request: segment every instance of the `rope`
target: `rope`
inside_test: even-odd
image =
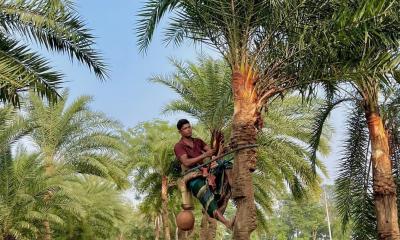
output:
[[[251,145],[247,145],[241,146],[229,151],[226,153],[216,157],[213,159],[195,167],[190,169],[184,172],[186,173],[182,174],[185,175],[191,172],[193,172],[211,163],[212,162],[216,161],[224,157],[240,150],[257,147],[260,145],[256,144],[249,144]],[[233,160],[233,158],[231,159],[229,159],[229,161]]]

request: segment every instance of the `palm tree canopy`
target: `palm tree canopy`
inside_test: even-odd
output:
[[[67,165],[79,173],[85,173],[104,177],[113,180],[121,186],[126,186],[126,173],[123,167],[123,161],[120,156],[119,123],[108,118],[101,113],[90,110],[89,105],[91,98],[87,96],[79,97],[68,106],[66,104],[68,97],[68,92],[63,92],[63,99],[55,104],[44,103],[38,96],[31,94],[28,109],[28,119],[33,132],[30,135],[32,142],[43,156],[46,165],[50,166]]]
[[[161,185],[161,177],[171,175],[170,168],[175,158],[173,151],[173,147],[176,142],[179,141],[179,136],[177,130],[166,122],[157,120],[153,122],[147,122],[140,124],[134,128],[129,129],[122,135],[125,143],[125,155],[130,166],[129,168],[133,170],[136,187],[139,192],[146,192],[150,186],[154,189],[154,193],[159,193],[159,188],[156,187]]]
[[[322,16],[321,20],[324,31],[310,29],[309,36],[315,40],[313,56],[314,60],[320,62],[317,68],[319,79],[332,81],[333,79],[336,83],[349,82],[355,88],[362,97],[372,102],[377,100],[376,96],[383,85],[391,85],[394,79],[396,81],[397,70],[400,63],[400,56],[398,50],[400,46],[400,19],[399,15],[400,9],[400,4],[398,1],[366,0],[360,1],[330,1],[325,4],[326,14]]]
[[[232,94],[230,83],[231,71],[223,61],[217,61],[200,55],[196,63],[190,62],[183,63],[171,58],[171,63],[175,68],[175,72],[169,76],[165,77],[160,75],[152,77],[150,80],[168,87],[179,95],[181,99],[174,100],[165,106],[163,112],[168,113],[184,112],[199,120],[201,124],[207,127],[209,131],[217,130],[221,130],[229,126],[230,120],[233,113]]]
[[[262,107],[272,95],[283,92],[287,89],[309,82],[318,76],[319,72],[314,66],[321,64],[314,58],[319,54],[315,54],[321,45],[314,46],[320,41],[309,36],[310,28],[314,31],[314,35],[325,33],[321,19],[325,15],[324,9],[312,1],[275,1],[253,0],[249,1],[235,0],[231,1],[215,0],[188,1],[168,0],[148,0],[139,14],[140,20],[137,30],[138,34],[138,44],[142,51],[146,50],[152,39],[153,34],[161,19],[170,12],[169,22],[165,30],[165,42],[179,45],[183,40],[188,39],[196,42],[208,44],[220,52],[227,61],[232,70],[241,71],[248,70],[250,75],[254,77],[255,89],[258,96],[258,106]]]

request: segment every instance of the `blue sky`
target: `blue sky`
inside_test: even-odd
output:
[[[52,65],[61,71],[66,75],[64,87],[70,90],[70,100],[81,95],[89,95],[94,97],[92,108],[105,113],[112,118],[120,121],[126,127],[131,127],[140,122],[160,118],[174,122],[184,115],[162,116],[161,111],[163,106],[172,99],[177,97],[174,93],[164,87],[149,82],[148,79],[155,74],[169,74],[173,69],[169,63],[168,57],[172,57],[182,60],[194,60],[202,48],[187,44],[178,48],[171,46],[166,47],[162,42],[162,30],[157,32],[147,54],[140,54],[136,44],[135,30],[136,14],[142,5],[143,1],[135,0],[102,1],[96,0],[77,0],[76,6],[80,14],[85,20],[88,26],[96,37],[97,48],[103,55],[110,70],[110,78],[105,82],[101,82],[85,67],[76,62],[72,64],[66,56],[50,53],[44,54],[50,57]],[[336,162],[339,157],[339,142],[343,133],[343,115],[336,111],[333,115],[332,122],[336,131],[332,144],[333,150],[331,156],[325,159],[331,178],[336,176]],[[205,49],[207,53],[217,56],[217,54]]]
[[[71,99],[83,94],[94,96],[93,108],[105,112],[111,117],[120,121],[126,126],[133,126],[139,122],[159,118],[175,121],[179,116],[164,116],[160,114],[163,106],[172,99],[176,97],[172,92],[164,87],[149,82],[148,79],[155,74],[171,74],[172,68],[169,63],[168,57],[174,57],[181,60],[195,59],[196,55],[201,49],[196,50],[193,46],[185,45],[179,48],[167,47],[161,42],[162,36],[155,36],[154,40],[146,54],[140,54],[136,45],[135,28],[136,14],[141,5],[140,1],[130,0],[107,1],[85,0],[77,0],[76,7],[92,32],[97,38],[96,45],[105,58],[110,70],[110,78],[105,82],[101,82],[84,66],[78,63],[71,64],[67,56],[55,54],[49,54],[54,66],[66,74],[64,86],[70,90]]]

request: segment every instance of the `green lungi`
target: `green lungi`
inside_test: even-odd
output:
[[[219,164],[216,168],[212,169],[211,173],[216,176],[216,188],[213,192],[204,177],[200,177],[190,180],[187,185],[190,190],[195,197],[199,200],[209,216],[214,218],[214,211],[218,209],[218,202],[223,190],[223,183],[225,176],[224,170],[232,167],[231,162],[227,161],[220,160],[216,162]]]

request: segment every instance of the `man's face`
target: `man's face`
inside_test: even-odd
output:
[[[186,125],[185,123],[179,131],[180,135],[181,133],[181,136],[186,137],[191,137],[192,135],[192,128],[190,124],[188,123]]]

